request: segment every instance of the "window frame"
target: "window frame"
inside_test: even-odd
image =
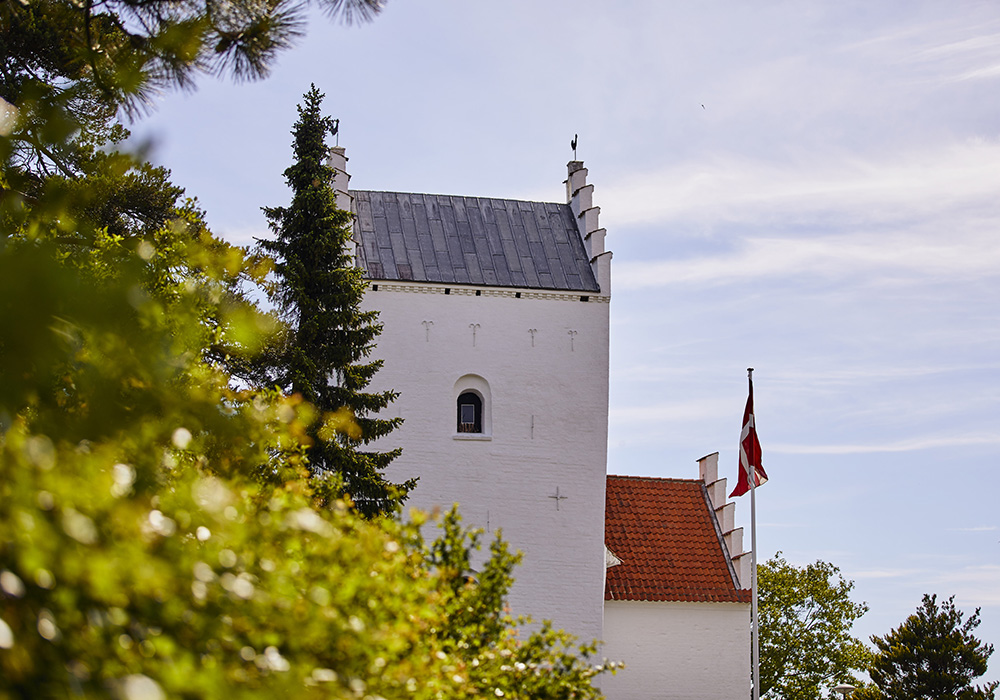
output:
[[[477,441],[492,441],[492,394],[489,382],[483,377],[477,374],[469,373],[459,377],[453,386],[452,405],[453,436],[454,440]],[[462,399],[468,394],[473,395],[478,401],[478,421],[474,421],[474,431],[463,431],[461,427],[461,413]]]
[[[456,408],[457,412],[456,421],[456,433],[462,435],[483,435],[483,399],[477,392],[470,390],[466,390],[459,395],[456,401]],[[473,413],[473,419],[471,423],[464,420],[463,409],[471,406]]]

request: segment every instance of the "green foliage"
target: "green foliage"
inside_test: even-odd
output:
[[[378,0],[277,0],[223,2],[219,0],[105,0],[99,3],[72,2],[68,0],[4,0],[0,5],[1,51],[7,59],[0,77],[5,100],[31,83],[51,87],[51,94],[65,94],[81,108],[90,100],[115,107],[132,106],[159,88],[189,87],[197,73],[231,73],[239,79],[264,77],[278,52],[290,46],[302,31],[305,10],[313,4],[347,21],[371,19],[383,6]]]
[[[499,532],[490,547],[490,557],[477,573],[471,567],[471,554],[479,549],[479,531],[463,531],[456,509],[452,509],[441,522],[442,533],[427,550],[427,563],[439,577],[437,586],[446,623],[432,631],[450,658],[461,659],[469,680],[481,693],[490,697],[541,700],[559,700],[599,698],[600,694],[591,684],[591,679],[606,670],[614,673],[619,665],[605,661],[595,666],[586,662],[597,653],[595,644],[576,647],[568,634],[553,629],[548,621],[530,631],[521,625],[529,621],[521,618],[515,626],[505,610],[507,593],[513,581],[512,572],[521,556],[510,553]]]
[[[7,697],[60,696],[75,688],[87,696],[102,696],[106,688],[142,677],[152,679],[170,697],[250,697],[258,694],[320,696],[304,687],[329,675],[314,669],[337,669],[337,696],[362,681],[387,698],[398,694],[412,673],[423,674],[435,666],[434,657],[407,659],[428,604],[415,605],[412,597],[432,594],[386,530],[358,528],[343,511],[318,513],[310,508],[310,499],[294,491],[210,476],[197,468],[207,439],[142,442],[172,467],[151,475],[142,464],[120,462],[118,445],[103,443],[81,451],[77,445],[51,443],[46,436],[30,435],[19,424],[6,435],[3,457],[3,540],[0,550],[6,596],[0,609],[13,640],[0,654],[0,695]],[[390,673],[371,674],[370,668],[378,656],[393,664]]]
[[[348,409],[356,417],[356,432],[325,434],[319,425],[312,432],[313,443],[307,453],[313,474],[333,473],[341,480],[343,493],[351,496],[359,512],[369,517],[394,512],[415,482],[396,485],[384,480],[383,471],[400,450],[380,452],[361,448],[400,425],[401,419],[380,419],[373,416],[397,397],[393,391],[364,392],[383,361],[367,360],[381,331],[376,312],[360,309],[367,283],[347,252],[351,239],[352,214],[337,208],[332,184],[334,172],[326,163],[329,152],[325,139],[333,121],[321,114],[323,95],[313,85],[298,108],[299,117],[293,129],[294,163],[284,173],[294,197],[289,207],[264,208],[276,240],[259,242],[262,250],[275,256],[276,281],[271,290],[290,327],[284,346],[278,352],[275,365],[263,384],[273,384],[301,396],[324,413]]]
[[[853,622],[867,611],[867,605],[851,602],[849,595],[855,584],[842,578],[836,565],[820,561],[801,568],[789,564],[779,553],[758,568],[758,600],[761,697],[806,700],[821,698],[824,688],[844,682],[856,682],[850,672],[863,668],[867,649],[849,633]]]
[[[162,461],[155,471],[142,462],[122,463],[116,440],[84,445],[52,441],[18,423],[5,433],[0,460],[0,697],[105,697],[110,689],[127,698],[143,687],[158,689],[159,697],[207,698],[380,696],[386,698],[491,697],[597,697],[588,680],[598,671],[582,657],[562,650],[563,637],[545,629],[519,641],[508,622],[488,638],[452,621],[452,612],[481,594],[450,566],[429,567],[415,530],[385,519],[374,524],[359,520],[343,503],[319,510],[299,479],[280,486],[205,473],[208,437],[176,432],[165,439],[133,437]],[[278,404],[257,412],[255,437],[289,431],[287,405]],[[469,547],[462,532],[449,532],[454,553]],[[485,566],[509,570],[509,561],[495,560]]]
[[[445,515],[442,524],[443,532],[430,549],[428,562],[441,572],[443,580],[448,584],[446,597],[450,624],[442,635],[453,647],[480,650],[496,642],[505,631],[507,618],[504,607],[506,593],[513,581],[511,574],[520,557],[511,553],[499,535],[491,545],[491,557],[484,570],[474,575],[471,556],[479,546],[479,533],[468,534],[472,547],[466,545],[466,534],[462,531],[457,511],[453,509]]]
[[[46,177],[58,173],[70,178],[83,172],[94,143],[118,142],[125,134],[114,118],[122,111],[134,118],[151,105],[153,96],[166,89],[192,87],[199,74],[227,74],[241,80],[264,77],[280,51],[290,46],[303,31],[306,10],[313,4],[348,21],[370,19],[381,10],[382,0],[103,0],[99,2],[68,0],[0,0],[0,134],[5,135],[6,171],[0,186],[30,197]]]
[[[993,682],[974,687],[971,680],[987,672],[987,663],[994,646],[979,641],[972,632],[980,623],[978,608],[968,619],[963,621],[963,613],[955,608],[953,596],[938,604],[936,595],[924,595],[921,606],[902,624],[883,637],[871,637],[877,649],[867,669],[874,685],[863,688],[853,695],[860,700],[933,700],[952,698],[959,700],[992,700],[999,683]]]

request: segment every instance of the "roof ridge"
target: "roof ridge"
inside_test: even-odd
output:
[[[356,189],[352,188],[347,192],[352,193],[372,193],[417,196],[446,197],[452,197],[464,199],[489,200],[489,201],[508,202],[555,205],[569,207],[570,205],[565,202],[557,202],[545,200],[527,199],[521,199],[509,197],[488,197],[476,195],[470,195],[438,193],[415,192],[391,190],[382,190]]]
[[[665,481],[691,483],[700,483],[702,479],[688,479],[676,477],[664,477],[642,476],[624,475],[606,474],[607,478],[655,481]]]

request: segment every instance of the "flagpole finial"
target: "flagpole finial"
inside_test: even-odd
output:
[[[748,376],[752,377],[752,372],[755,370],[752,368],[747,368],[748,374]]]

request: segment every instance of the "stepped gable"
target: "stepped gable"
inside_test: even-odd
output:
[[[605,600],[709,602],[750,603],[751,591],[739,588],[709,496],[703,481],[608,475],[607,479],[605,529],[606,546],[621,563],[607,569]]]
[[[358,262],[370,280],[406,281],[595,293],[600,290],[570,204],[533,202],[475,197],[351,190],[352,208],[356,215],[355,234]]]

